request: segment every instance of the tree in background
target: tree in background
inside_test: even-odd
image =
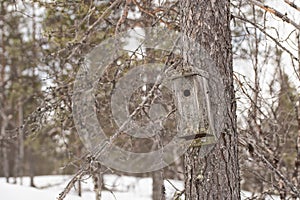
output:
[[[3,167],[5,176],[8,177],[11,175],[15,176],[14,182],[16,182],[16,177],[20,177],[20,181],[22,184],[22,176],[24,176],[25,164],[25,150],[26,148],[24,140],[25,139],[24,135],[29,132],[32,132],[31,128],[35,124],[26,125],[26,119],[33,111],[37,106],[37,101],[41,96],[41,81],[37,71],[38,65],[38,43],[35,39],[35,27],[34,22],[31,31],[27,26],[28,21],[20,13],[14,12],[14,8],[15,4],[8,2],[1,2],[1,16],[2,20],[1,37],[1,107],[1,134],[4,139],[13,138],[15,142],[10,141],[2,143],[3,159],[4,167]],[[15,160],[8,160],[13,158]],[[14,171],[8,171],[12,169]]]
[[[253,198],[265,198],[273,194],[278,194],[282,199],[298,197],[300,193],[297,188],[299,184],[295,175],[298,170],[297,163],[298,119],[297,115],[298,103],[299,68],[298,63],[298,58],[291,49],[296,48],[299,53],[298,38],[299,26],[293,22],[290,14],[297,15],[298,8],[294,3],[292,8],[290,1],[282,1],[281,6],[286,8],[288,12],[284,15],[280,13],[280,7],[275,8],[257,1],[233,1],[234,29],[233,33],[234,43],[234,58],[236,61],[236,66],[235,81],[237,90],[238,102],[239,129],[241,182],[242,188],[253,192]],[[275,27],[272,17],[276,17],[279,20],[280,26]],[[281,30],[281,25],[288,27],[291,32],[286,32]],[[280,38],[283,34],[287,34],[286,40],[281,40]],[[243,68],[250,75],[244,76]]]

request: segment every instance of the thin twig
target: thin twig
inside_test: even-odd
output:
[[[140,11],[154,18],[156,18],[156,21],[151,25],[153,26],[158,22],[160,22],[164,24],[168,27],[169,27],[171,23],[166,21],[162,19],[166,14],[167,13],[171,11],[169,10],[174,10],[173,7],[178,4],[179,1],[177,1],[171,6],[166,10],[165,11],[163,15],[159,17],[155,15],[157,14],[155,13],[162,11],[162,9],[156,8],[158,9],[151,10],[151,11],[141,6],[136,0],[132,0],[133,3],[137,6]]]
[[[125,21],[127,19],[128,13],[128,9],[131,2],[131,0],[126,0],[122,15],[118,21],[116,26],[115,33],[116,35],[119,31],[121,26]]]
[[[299,7],[294,3],[288,0],[284,0],[285,4],[286,3],[295,9],[299,11],[300,11],[300,7]]]
[[[99,23],[102,20],[110,13],[113,8],[119,4],[122,0],[115,0],[102,14],[93,24],[89,26],[89,27],[85,33],[85,34],[78,42],[76,41],[71,42],[71,46],[67,46],[67,47],[62,49],[57,53],[60,53],[66,50],[69,50],[73,48],[72,52],[70,54],[67,58],[67,60],[71,58],[77,51],[86,41],[90,34],[93,33],[93,32],[95,28]]]
[[[64,188],[63,192],[60,193],[58,198],[56,199],[59,200],[63,200],[70,191],[71,189],[80,178],[88,172],[82,169],[80,169],[69,182],[65,188]]]
[[[298,63],[300,62],[300,58],[298,56],[298,58],[289,50],[285,47],[276,39],[265,31],[265,29],[264,29],[257,24],[245,18],[238,16],[231,15],[235,18],[246,22],[252,25],[256,28],[260,30],[260,31],[274,42],[275,42],[275,44],[287,53],[289,54],[292,59],[292,63],[294,58]],[[295,73],[299,80],[300,80],[300,76],[298,71],[297,70],[293,64],[293,68]],[[300,55],[300,52],[297,53]]]
[[[138,7],[139,10],[147,14],[152,17],[156,17],[155,14],[154,14],[150,11],[142,7],[136,0],[132,0],[134,4]]]
[[[95,151],[91,152],[87,157],[87,158],[91,156],[97,159],[106,149],[111,147],[113,143],[119,136],[124,130],[123,130],[130,121],[131,121],[132,117],[136,115],[138,111],[142,109],[153,95],[154,93],[159,87],[162,81],[164,80],[165,76],[163,76],[164,73],[174,66],[174,64],[173,63],[170,67],[168,64],[170,61],[171,56],[173,52],[177,45],[179,38],[178,38],[169,54],[164,66],[159,75],[155,83],[149,92],[144,100],[139,105],[130,115],[128,118],[119,128],[109,139],[104,142],[102,146],[98,147],[95,148]],[[81,168],[70,181],[64,190],[59,196],[58,200],[63,200],[70,190],[79,179],[79,177],[83,176],[89,170],[84,170],[84,168]]]
[[[276,43],[276,45],[277,45],[286,52],[294,59],[297,61],[300,59],[296,57],[296,55],[295,57],[291,51],[290,51],[285,47],[276,39],[266,32],[263,28],[249,20],[245,18],[239,17],[241,16],[237,16],[231,15],[235,18],[246,22],[249,23],[258,29],[268,37]]]
[[[181,191],[168,179],[165,180],[177,191]]]
[[[280,18],[284,21],[291,24],[292,25],[296,28],[300,30],[300,25],[298,24],[294,21],[290,19],[287,15],[288,14],[283,14],[275,9],[266,5],[265,5],[262,3],[258,1],[254,0],[247,0],[251,3],[257,6],[266,11],[271,13]]]
[[[242,91],[245,96],[246,94],[246,96],[250,101],[262,115],[266,118],[268,117],[266,115],[257,104],[255,104],[253,99],[252,98],[245,89],[242,82],[239,79],[235,73],[234,72],[233,76],[237,83],[239,87]]]
[[[290,182],[279,170],[275,168],[272,164],[264,155],[257,151],[253,151],[252,154],[258,158],[273,172],[286,184],[297,197],[300,197],[300,192],[295,185]],[[248,148],[249,143],[245,140],[243,138],[239,137],[239,143],[243,146],[247,148]]]

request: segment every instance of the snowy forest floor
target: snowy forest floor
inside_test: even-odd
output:
[[[7,184],[4,178],[0,178],[0,200],[55,200],[66,185],[71,177],[66,175],[62,176],[39,176],[35,177],[36,188],[29,187],[29,177],[23,177],[23,185]],[[151,200],[152,190],[152,178],[139,178],[127,176],[105,175],[104,178],[105,187],[111,191],[105,190],[102,193],[102,199],[107,200]],[[82,197],[79,197],[76,190],[74,187],[64,200],[91,200],[95,199],[92,180],[88,178],[82,182]],[[171,200],[176,190],[170,183],[171,182],[177,189],[182,190],[184,185],[183,182],[175,180],[170,180],[165,182],[167,200]],[[253,196],[250,192],[242,191],[241,193],[242,199]],[[273,196],[267,199],[280,199],[276,196]]]

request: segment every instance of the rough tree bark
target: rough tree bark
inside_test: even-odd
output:
[[[214,0],[181,0],[181,9],[182,14],[181,23],[181,31],[189,37],[192,38],[204,48],[214,61],[218,70],[222,77],[224,88],[227,111],[225,115],[225,120],[220,137],[213,151],[207,155],[203,157],[199,155],[200,148],[191,148],[185,155],[185,191],[186,199],[190,200],[201,199],[240,199],[239,168],[238,164],[237,145],[236,118],[235,112],[236,106],[234,99],[233,74],[232,65],[231,36],[229,25],[230,21],[230,12],[229,8],[230,4],[229,0],[220,1]],[[187,59],[185,64],[191,65],[188,54]]]
[[[0,138],[4,138],[6,134],[6,128],[8,124],[8,118],[4,110],[4,103],[5,99],[4,92],[5,73],[6,65],[7,63],[5,55],[6,51],[5,44],[5,35],[4,31],[2,31],[1,36],[1,47],[2,51],[0,56],[1,60],[1,64],[0,85],[0,107],[1,129]],[[3,162],[2,160],[3,170],[3,174],[6,178],[6,180],[7,184],[9,181],[9,168],[8,153],[7,144],[4,142],[0,141],[1,152],[3,156]],[[4,16],[6,13],[4,2],[1,2],[0,6],[0,15]],[[0,27],[1,31],[3,28],[3,23]]]

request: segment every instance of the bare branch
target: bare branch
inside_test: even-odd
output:
[[[286,3],[297,10],[300,11],[300,7],[298,7],[295,3],[288,0],[284,0],[285,2]]]
[[[75,184],[82,176],[86,174],[86,171],[82,169],[80,169],[69,182],[63,191],[63,192],[60,193],[58,198],[56,199],[59,200],[63,200],[69,192],[71,189]]]
[[[272,164],[264,155],[259,152],[255,150],[254,150],[251,152],[253,156],[255,156],[261,160],[264,164],[278,176],[291,190],[292,191],[298,196],[296,197],[300,197],[300,192],[295,185],[290,182],[279,170],[275,168]],[[239,138],[239,143],[243,146],[247,148],[248,148],[249,144],[246,140],[240,137]],[[252,144],[251,146],[253,146]]]
[[[275,42],[275,44],[279,46],[279,47],[290,55],[294,60],[299,61],[299,58],[298,58],[290,51],[279,42],[279,41],[269,34],[261,27],[257,24],[256,24],[249,20],[245,18],[243,18],[239,16],[235,16],[233,15],[234,18],[244,21],[251,24],[252,25],[258,29],[268,37]]]
[[[72,43],[71,46],[67,46],[67,48],[62,49],[57,53],[60,53],[66,50],[68,50],[73,49],[71,53],[70,54],[67,59],[70,59],[75,53],[86,41],[89,36],[94,30],[95,28],[99,23],[102,20],[108,15],[113,8],[119,4],[122,0],[117,0],[113,2],[102,14],[91,26],[90,25],[87,31],[86,31],[84,36],[78,41],[77,42],[73,41],[73,45]]]
[[[131,0],[126,0],[122,15],[117,23],[116,30],[115,28],[115,33],[118,33],[121,25],[124,23],[128,15],[128,7],[131,2]]]
[[[292,25],[296,28],[300,30],[300,25],[296,23],[296,22],[290,19],[287,15],[288,14],[283,14],[275,9],[263,4],[263,3],[260,2],[255,0],[247,0],[251,3],[261,8],[266,11],[271,13],[280,18],[284,21],[291,24]]]

